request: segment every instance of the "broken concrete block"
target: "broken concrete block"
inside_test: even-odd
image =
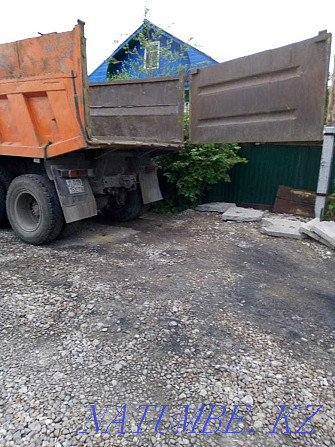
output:
[[[321,221],[320,220],[319,218],[315,218],[307,222],[303,223],[301,223],[300,232],[305,232],[305,230],[310,231],[311,231],[311,227],[315,224]]]
[[[324,239],[323,238],[319,236],[315,233],[311,231],[310,232],[306,231],[305,234],[319,242],[331,249],[334,249],[334,246],[333,246]]]
[[[321,221],[317,218],[314,219],[310,220],[310,221],[305,223],[301,223],[301,225],[299,229],[299,232],[305,234],[310,237],[313,238],[318,241],[320,240],[320,236],[319,236],[311,230],[311,227],[316,223]]]
[[[312,227],[316,224],[321,222],[319,218],[315,218],[307,222],[302,224],[299,230],[300,232],[305,234],[310,237],[323,244],[329,248],[333,249],[334,248],[331,244],[316,233],[312,231]]]
[[[229,221],[246,222],[252,222],[261,221],[262,217],[263,217],[264,213],[263,211],[257,210],[250,208],[236,207],[232,207],[222,214],[222,219],[226,221],[229,220]]]
[[[217,202],[213,202],[211,203],[201,204],[195,208],[195,211],[206,212],[215,212],[222,213],[226,212],[229,208],[233,207],[237,207],[235,203]]]
[[[311,225],[311,231],[315,233],[323,239],[327,241],[332,247],[334,250],[335,248],[335,222],[325,221],[318,221]]]
[[[307,235],[308,236],[323,244],[329,248],[333,249],[333,246],[316,233],[315,233],[311,230],[311,226],[316,222],[313,221],[318,221],[319,223],[319,219],[317,218],[314,219],[302,225],[299,229],[300,232]]]
[[[302,222],[288,219],[284,219],[280,217],[274,217],[272,218],[264,218],[262,221],[261,233],[273,236],[290,238],[299,239],[306,237],[302,232],[301,234],[299,230]]]

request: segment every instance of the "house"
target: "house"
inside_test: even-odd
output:
[[[114,79],[123,78],[134,79],[150,77],[157,77],[171,75],[176,75],[181,71],[185,71],[187,75],[190,69],[200,68],[217,63],[217,61],[196,48],[184,42],[145,19],[142,25],[132,34],[113,52],[109,58],[101,63],[89,76],[89,82],[103,82],[109,79]],[[186,101],[188,101],[188,89],[186,84]]]

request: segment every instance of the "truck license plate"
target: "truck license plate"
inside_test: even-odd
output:
[[[83,183],[81,179],[67,179],[66,181],[70,194],[73,194],[84,193],[85,191]]]

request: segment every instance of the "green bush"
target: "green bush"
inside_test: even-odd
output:
[[[211,144],[193,145],[186,137],[185,142],[185,147],[176,153],[156,157],[156,161],[161,171],[161,177],[163,177],[162,187],[164,195],[164,200],[154,204],[153,210],[157,212],[164,212],[175,213],[189,208],[193,208],[202,201],[206,189],[220,181],[230,182],[229,170],[237,163],[247,162],[247,160],[238,156],[239,146],[235,144]]]

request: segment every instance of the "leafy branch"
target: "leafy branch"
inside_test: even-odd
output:
[[[162,76],[169,76],[184,71],[188,68],[188,50],[189,46],[186,44],[181,45],[174,43],[172,39],[167,39],[163,34],[162,29],[152,27],[148,21],[145,21],[146,25],[129,43],[122,48],[116,57],[112,57],[108,59],[109,66],[107,76],[107,80],[124,80]],[[157,49],[157,42],[159,42],[159,49]],[[157,59],[153,56],[157,53]],[[147,56],[152,54],[152,58]]]

